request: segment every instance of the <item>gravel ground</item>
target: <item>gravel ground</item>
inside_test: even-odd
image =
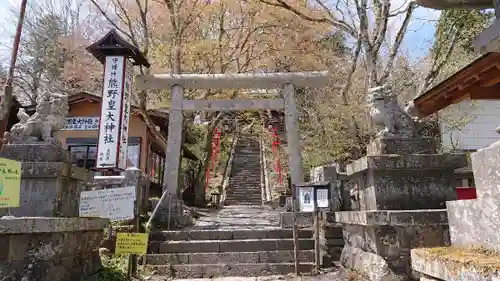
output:
[[[320,274],[312,276],[305,276],[295,277],[291,275],[281,276],[250,277],[226,277],[214,278],[180,279],[174,279],[158,276],[154,276],[148,281],[172,281],[170,280],[179,281],[366,281],[368,280],[351,271],[341,268],[336,268]]]

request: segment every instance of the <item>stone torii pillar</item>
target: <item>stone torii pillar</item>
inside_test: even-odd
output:
[[[179,162],[181,158],[181,147],[183,124],[183,111],[217,111],[285,109],[289,162],[292,184],[297,184],[303,181],[299,128],[297,122],[297,107],[295,97],[295,87],[312,87],[317,88],[326,86],[328,79],[328,72],[302,72],[300,73],[268,73],[224,74],[161,74],[137,76],[136,83],[139,90],[152,89],[172,89],[172,101],[169,113],[169,124],[163,193],[167,192],[176,195],[179,176]],[[185,88],[198,89],[273,89],[282,88],[282,98],[278,99],[244,100],[184,100],[184,92]]]

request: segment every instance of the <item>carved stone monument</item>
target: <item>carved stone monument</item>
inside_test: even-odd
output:
[[[467,165],[465,155],[443,154],[435,154],[435,150],[430,139],[420,136],[415,119],[399,107],[395,96],[386,85],[369,90],[372,122],[381,129],[368,148],[368,155],[347,165],[346,169],[350,182],[353,205],[357,210],[335,213],[336,221],[342,223],[345,243],[341,260],[344,266],[363,272],[372,280],[405,280],[411,277],[412,273],[410,266],[410,250],[415,247],[444,245],[449,243],[448,226],[444,202],[457,199],[454,183],[454,169]]]
[[[66,150],[54,138],[53,133],[63,127],[68,110],[67,96],[59,94],[47,92],[40,95],[35,114],[29,116],[21,109],[18,114],[20,120],[4,138],[4,145],[0,157],[21,161],[20,207],[0,210],[0,246],[2,250],[0,257],[0,275],[4,280],[75,281],[85,279],[89,280],[98,273],[101,266],[99,251],[103,230],[108,224],[108,220],[97,218],[78,218],[80,192],[86,189],[86,183],[90,176],[89,171],[73,166]]]
[[[65,119],[68,113],[68,97],[63,94],[53,93],[45,91],[41,93],[37,99],[36,113],[30,116],[26,113],[24,109],[20,109],[17,116],[21,121],[12,127],[10,134],[9,142],[32,141],[37,141],[42,140],[46,142],[54,140],[52,133],[61,129],[65,126]]]
[[[8,144],[4,146],[1,157],[23,162],[21,186],[21,207],[9,211],[16,216],[37,216],[74,217],[78,216],[78,206],[80,192],[85,190],[85,184],[90,178],[89,172],[83,168],[73,167],[66,149],[53,137],[53,133],[63,128],[68,111],[67,96],[62,94],[45,92],[39,96],[36,111],[31,117],[21,108],[19,111],[20,122],[13,126],[10,133],[6,133],[5,137]]]
[[[370,89],[368,93],[369,110],[372,123],[375,127],[380,129],[375,138],[367,147],[368,155],[401,154],[422,154],[435,152],[435,146],[430,138],[419,135],[418,130],[419,121],[408,112],[414,110],[409,104],[404,110],[398,105],[397,97],[389,86],[385,85]]]

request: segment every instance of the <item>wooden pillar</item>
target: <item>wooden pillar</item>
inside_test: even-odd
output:
[[[184,97],[184,87],[175,84],[172,88],[172,100],[169,112],[169,120],[168,135],[166,156],[164,177],[163,180],[163,192],[167,192],[177,196],[178,183],[179,177],[179,170],[181,158],[181,154],[183,130],[183,115],[182,104]]]
[[[290,173],[292,186],[297,185],[303,182],[303,174],[302,167],[301,150],[299,130],[297,120],[298,120],[297,111],[297,106],[295,96],[295,86],[289,83],[284,85],[283,90],[283,94],[285,109],[285,121],[287,142],[288,146],[289,166],[289,171]]]

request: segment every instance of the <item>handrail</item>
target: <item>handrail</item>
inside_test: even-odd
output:
[[[154,218],[166,195],[169,194],[171,197],[171,193],[167,192],[169,191],[167,189],[166,191],[162,193],[162,195],[159,200],[152,213],[150,217],[145,226],[146,233],[147,233],[149,237],[150,232],[150,226]],[[143,256],[143,261],[142,265],[145,266],[146,264],[147,254],[146,254],[144,255]],[[169,209],[172,206],[168,206]]]
[[[238,132],[236,131],[233,135],[233,139],[232,146],[230,152],[224,171],[223,177],[220,184],[222,189],[220,202],[224,202],[225,201],[226,193],[226,189],[232,168],[232,164],[234,156],[236,144],[238,140],[239,136]]]
[[[264,138],[262,133],[261,132],[259,141],[260,143],[261,165],[261,170],[262,170],[261,174],[262,178],[261,181],[263,182],[265,194],[265,198],[267,202],[271,200],[271,196],[268,178],[267,169],[267,160],[265,148],[265,143]]]

